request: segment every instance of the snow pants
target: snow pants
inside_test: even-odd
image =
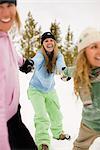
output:
[[[21,118],[20,109],[20,105],[19,104],[18,109],[17,113],[7,122],[8,129],[9,141],[11,149],[12,150],[37,150],[37,147],[29,131],[23,123]]]
[[[79,134],[76,140],[75,139],[73,150],[89,150],[90,147],[94,141],[97,137],[100,137],[100,132],[97,132],[89,128],[85,125],[82,123],[81,122],[80,131],[79,129]]]
[[[49,145],[48,146],[49,148],[50,144],[50,137],[49,130],[50,128],[54,138],[58,138],[62,131],[62,115],[60,109],[59,100],[58,102],[58,97],[55,90],[49,91],[51,92],[44,93],[32,88],[33,87],[29,87],[28,92],[28,96],[31,101],[35,112],[34,121],[36,130],[35,135],[36,144],[38,145],[39,150],[41,150],[40,146],[43,144]]]

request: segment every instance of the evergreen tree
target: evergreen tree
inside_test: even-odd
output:
[[[71,66],[73,64],[74,58],[73,54],[74,50],[73,36],[73,33],[70,28],[70,24],[68,27],[67,33],[65,37],[65,40],[63,52],[62,52],[64,56],[65,61],[67,66]]]
[[[60,23],[57,23],[55,19],[54,23],[51,23],[50,30],[51,32],[54,36],[58,44],[58,48],[61,50],[62,47],[61,42],[61,34],[60,36],[61,32],[60,27]]]
[[[25,58],[30,58],[34,57],[35,53],[36,53],[35,50],[35,46],[38,46],[36,44],[38,35],[40,34],[40,28],[38,32],[37,27],[37,21],[36,23],[32,16],[31,12],[29,10],[28,15],[28,17],[25,22],[24,29],[24,31],[22,35],[21,42],[21,46],[23,50],[23,54]]]
[[[41,47],[41,33],[42,35],[41,27],[39,27],[38,31],[37,31],[35,36],[34,39],[35,43],[34,41],[34,47],[37,52]]]

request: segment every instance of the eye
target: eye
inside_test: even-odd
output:
[[[52,42],[54,40],[52,39],[49,41]]]
[[[91,45],[89,48],[92,49],[97,49],[98,47],[98,45],[96,44]]]
[[[46,44],[48,41],[49,40],[45,40]]]
[[[94,45],[90,48],[92,49],[96,49],[97,47],[97,45]]]
[[[15,5],[12,3],[8,3],[8,7],[13,7]]]

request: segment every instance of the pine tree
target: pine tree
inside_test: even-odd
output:
[[[54,23],[51,23],[50,30],[51,32],[54,36],[58,44],[58,48],[61,50],[62,45],[61,44],[61,34],[60,36],[61,32],[60,27],[60,23],[57,23],[55,19]]]
[[[70,24],[68,27],[67,33],[65,37],[65,44],[64,42],[65,45],[64,46],[63,53],[66,65],[69,66],[71,66],[73,63],[74,59],[73,55],[74,49],[73,37],[73,33],[70,28]]]
[[[41,25],[36,33],[35,37],[34,38],[34,42],[35,40],[34,45],[35,51],[38,51],[41,47],[41,36],[42,32],[41,29]]]
[[[34,18],[33,20],[33,17],[30,11],[28,12],[28,16],[25,22],[24,29],[24,31],[22,35],[21,42],[21,46],[23,50],[23,54],[25,58],[30,58],[34,57],[34,56],[36,52],[35,53],[35,48],[37,40],[37,38],[40,33],[38,32],[41,32],[37,30],[37,21],[36,23]]]

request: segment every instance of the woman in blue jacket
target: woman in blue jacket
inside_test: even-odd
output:
[[[53,138],[62,140],[66,139],[70,139],[70,136],[65,134],[64,134],[63,130],[62,119],[62,115],[60,110],[60,106],[57,94],[55,89],[54,88],[55,85],[54,76],[57,70],[61,73],[62,73],[64,68],[66,67],[63,56],[58,50],[56,41],[54,36],[49,32],[45,32],[42,36],[41,41],[42,48],[37,53],[33,59],[32,59],[34,63],[34,73],[30,81],[29,86],[28,92],[28,96],[32,103],[35,113],[34,121],[36,129],[35,138],[36,138],[36,142],[38,146],[39,150],[49,150],[50,148],[50,136],[48,130],[51,129],[53,136]]]

